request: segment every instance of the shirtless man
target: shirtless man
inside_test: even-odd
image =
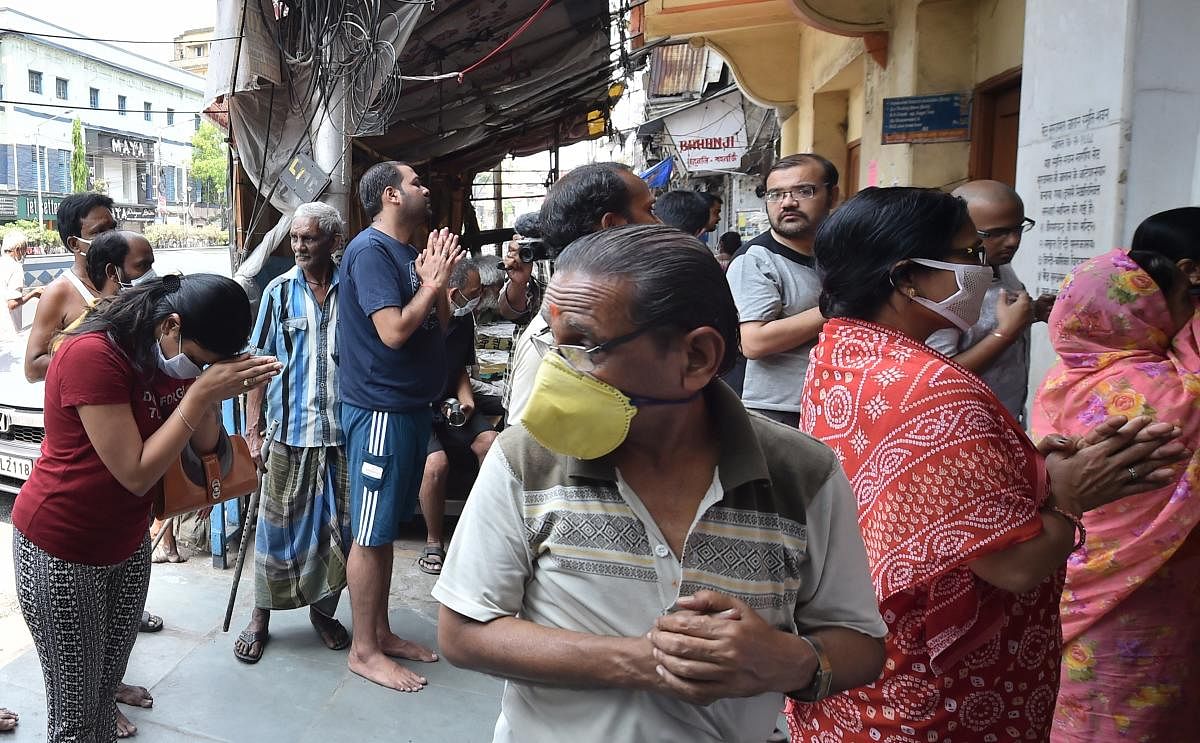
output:
[[[26,378],[31,382],[44,381],[50,362],[54,335],[75,321],[101,294],[88,277],[86,254],[92,238],[105,231],[115,229],[116,225],[112,212],[113,199],[96,192],[70,195],[62,201],[57,212],[57,226],[63,244],[74,256],[74,264],[46,287],[37,305],[27,344],[24,366]],[[153,706],[153,698],[145,687],[127,685],[123,682],[118,685],[115,697],[119,703],[146,708]],[[161,630],[163,625],[161,618],[144,611],[140,631],[153,632]],[[118,710],[118,730],[121,737],[129,737],[137,732],[137,728]]]

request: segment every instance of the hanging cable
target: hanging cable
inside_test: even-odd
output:
[[[534,14],[528,19],[511,35],[491,52],[459,73],[458,80],[461,85],[465,76],[481,67],[506,48],[527,30],[533,23],[537,21],[555,0],[545,0]]]

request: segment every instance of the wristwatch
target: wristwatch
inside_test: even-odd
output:
[[[816,702],[830,695],[830,691],[833,679],[831,665],[828,657],[824,651],[823,646],[818,638],[804,635],[798,636],[810,645],[816,655],[817,665],[813,678],[808,687],[790,692],[786,696],[796,701],[808,703]]]

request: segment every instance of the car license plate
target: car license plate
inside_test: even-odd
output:
[[[32,461],[28,459],[0,454],[0,475],[6,475],[24,480],[28,479],[31,474],[32,468]]]

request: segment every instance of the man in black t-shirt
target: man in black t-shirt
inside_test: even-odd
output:
[[[427,543],[417,565],[424,572],[435,575],[440,573],[445,554],[443,525],[449,462],[445,448],[470,449],[481,463],[498,433],[476,410],[476,400],[472,390],[469,368],[475,364],[475,326],[473,313],[483,292],[478,264],[475,260],[464,260],[452,271],[447,292],[453,316],[445,339],[446,379],[442,394],[434,404],[433,424],[419,497],[421,509],[427,526]],[[459,425],[447,416],[447,401],[456,401],[465,420]]]

